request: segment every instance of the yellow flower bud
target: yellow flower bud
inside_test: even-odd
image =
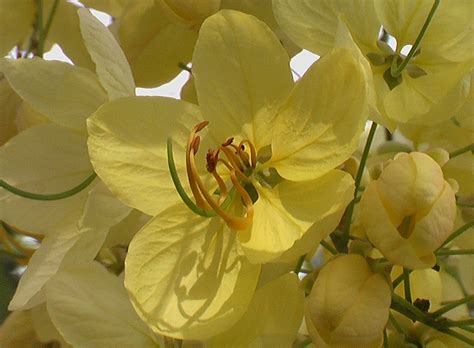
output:
[[[371,183],[362,196],[360,209],[361,219],[368,238],[382,253],[390,262],[412,269],[432,267],[436,261],[434,252],[446,239],[452,233],[456,211],[455,195],[451,186],[444,178],[440,167],[432,158],[422,153],[414,152],[410,154],[404,153],[399,154],[385,168],[379,178]]]
[[[388,319],[391,296],[391,289],[386,279],[381,274],[375,273],[371,270],[367,262],[361,255],[350,254],[334,258],[327,263],[320,272],[313,286],[311,293],[307,298],[306,307],[306,323],[314,344],[318,347],[361,347],[370,348],[381,347],[383,339],[383,331]]]

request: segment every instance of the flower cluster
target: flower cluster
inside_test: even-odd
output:
[[[13,262],[21,276],[8,308],[11,312],[0,327],[0,347],[335,347],[473,347],[474,188],[473,184],[474,94],[473,8],[470,0],[201,0],[83,0],[73,3],[63,0],[0,1],[0,189],[0,263]],[[179,99],[139,95],[137,87],[158,87],[170,81],[184,70],[189,74]],[[319,56],[302,76],[293,77],[290,61],[303,49]],[[43,55],[53,47],[60,47],[70,62],[44,59]],[[95,9],[112,16],[108,28],[97,19]]]

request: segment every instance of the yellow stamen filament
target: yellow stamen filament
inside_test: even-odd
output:
[[[240,159],[246,167],[250,167],[251,165],[249,160],[249,156],[244,150],[241,144],[238,146],[234,144],[230,144],[236,151]]]
[[[244,140],[240,142],[239,147],[240,149],[242,145],[247,144],[250,150],[250,161],[252,168],[254,168],[256,167],[257,157],[256,150],[253,144],[248,140]]]
[[[190,134],[186,148],[186,167],[188,179],[191,189],[196,201],[196,204],[201,208],[206,210],[210,210],[211,206],[206,202],[199,189],[196,185],[197,170],[195,174],[191,171],[192,166],[191,162],[194,162],[194,154],[199,144],[198,142],[196,146],[196,133],[204,128],[208,123],[208,121],[204,121],[194,127]]]
[[[251,167],[255,162],[255,153],[252,153],[253,146],[249,145],[251,152],[250,163],[249,157],[241,143],[238,148],[232,144],[233,138],[229,139],[216,150],[209,150],[207,157],[207,169],[211,173],[218,184],[220,191],[219,200],[215,199],[212,194],[208,191],[200,177],[196,167],[195,156],[198,150],[200,142],[200,138],[196,133],[203,129],[209,123],[206,121],[197,125],[192,131],[188,140],[186,151],[186,166],[189,182],[196,201],[197,205],[206,210],[214,210],[224,221],[231,229],[240,230],[246,229],[252,222],[254,212],[252,199],[240,183],[238,177],[242,180],[248,182],[250,181],[243,171],[244,167]],[[233,216],[222,209],[220,205],[228,194],[228,190],[223,180],[216,170],[216,166],[220,161],[230,171],[230,178],[235,188],[241,197],[246,210],[245,216]],[[219,158],[220,151],[224,154],[227,160]],[[235,148],[236,154],[230,147]]]

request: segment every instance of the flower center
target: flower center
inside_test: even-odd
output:
[[[197,133],[207,126],[208,121],[204,121],[194,127],[189,136],[186,151],[186,168],[189,183],[197,206],[207,211],[213,211],[222,218],[229,227],[236,230],[242,230],[251,225],[254,213],[252,200],[249,194],[242,185],[241,182],[248,183],[250,182],[249,176],[252,174],[257,162],[255,146],[248,140],[243,140],[238,145],[234,144],[234,139],[230,138],[215,149],[210,149],[206,156],[206,167],[208,172],[212,174],[219,188],[216,199],[216,193],[211,194],[205,186],[197,170],[195,156],[199,149],[200,141],[200,137]],[[223,209],[221,205],[234,190],[239,194],[245,208],[245,212],[243,216],[235,216],[230,214]],[[218,173],[217,169],[219,162],[227,170],[233,187],[229,190],[221,175]]]

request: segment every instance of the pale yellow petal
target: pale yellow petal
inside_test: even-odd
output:
[[[367,97],[367,85],[364,71],[351,50],[342,48],[335,50],[315,63],[307,72],[294,88],[290,96],[280,111],[273,130],[272,149],[272,158],[263,166],[276,168],[280,175],[289,180],[308,180],[316,178],[328,172],[344,162],[354,152],[368,116]]]
[[[284,181],[271,190],[262,188],[257,188],[260,197],[254,205],[255,213],[251,230],[239,233],[239,239],[248,258],[254,263],[264,263],[282,256],[276,260],[290,263],[316,245],[335,229],[346,206],[351,199],[353,188],[353,181],[349,174],[335,170],[318,179],[312,181],[296,182]],[[305,200],[300,199],[304,196]]]
[[[117,41],[108,29],[91,14],[88,10],[80,9],[78,13],[80,20],[81,31],[86,47],[96,66],[96,71],[101,84],[107,92],[111,100],[121,97],[130,96],[135,94],[135,85],[130,67],[124,54]]]
[[[276,37],[266,25],[252,16],[230,10],[223,10],[207,19],[202,26],[193,58],[193,71],[199,103],[204,119],[210,120],[209,131],[222,142],[229,137],[242,134],[256,145],[257,150],[270,143],[270,130],[277,109],[288,94],[293,84],[288,56]]]
[[[181,90],[180,95],[180,99],[197,105],[198,103],[197,95],[194,80],[194,79],[191,74],[190,76],[185,84]]]
[[[417,78],[413,78],[407,73],[403,73],[403,82],[385,95],[383,103],[387,117],[400,123],[410,122],[425,125],[432,125],[449,119],[455,116],[456,111],[460,109],[466,101],[470,88],[470,79],[468,74],[469,70],[468,64],[459,64],[459,65],[448,67],[441,71],[428,73],[428,74]]]
[[[272,0],[261,0],[257,1],[251,0],[222,0],[221,9],[231,9],[243,12],[254,16],[266,23],[269,27],[277,36],[290,57],[295,56],[302,49],[294,43],[282,29],[277,22],[272,7]]]
[[[32,29],[34,21],[36,9],[35,2],[34,0],[25,0],[21,1],[13,0],[0,0],[0,7],[1,8],[0,15],[0,57],[4,57],[12,48],[18,44],[22,44]]]
[[[60,345],[61,348],[72,348],[72,346],[65,342],[64,339],[59,332],[52,322],[48,312],[47,311],[46,305],[45,303],[30,309],[31,317],[36,334],[36,335],[41,342],[46,343],[55,344],[53,342]]]
[[[75,5],[67,1],[61,0],[58,4],[47,38],[47,43],[55,43],[59,44],[64,53],[75,63],[73,64],[92,70],[94,69],[94,64],[84,44],[80,31],[79,19],[77,13],[78,7]],[[43,0],[43,23],[46,23],[51,11],[55,0]]]
[[[413,45],[419,33],[432,6],[433,1],[429,0],[412,1],[408,0],[375,0],[374,3],[377,14],[386,31],[391,35],[395,37],[397,41],[397,51],[399,52],[401,48],[408,44]]]
[[[157,340],[145,324],[140,320],[130,303],[121,279],[108,272],[102,265],[94,262],[84,265],[67,268],[58,273],[48,285],[47,292],[47,308],[53,322],[68,343],[76,347],[93,348],[98,347],[111,348],[121,346],[150,348],[159,346]]]
[[[94,172],[87,153],[86,138],[79,134],[53,124],[46,124],[27,129],[12,139],[0,149],[0,178],[11,185],[23,190],[40,194],[52,194],[68,190],[78,185]],[[0,189],[0,209],[3,220],[21,229],[34,233],[44,234],[61,230],[65,227],[75,225],[81,215],[84,202],[86,198],[88,188],[66,199],[54,201],[43,201],[33,200],[17,196],[3,189]]]
[[[419,59],[434,60],[446,59],[456,62],[464,62],[470,60],[471,64],[474,57],[474,51],[472,48],[472,38],[474,34],[474,3],[469,0],[448,0],[446,1],[441,1],[438,9],[422,41],[421,50]]]
[[[300,286],[298,278],[295,274],[288,273],[276,279],[275,279],[257,290],[247,311],[237,323],[229,330],[209,340],[206,344],[210,347],[282,347],[291,347],[302,321],[303,315],[304,291]]]
[[[8,82],[0,72],[0,145],[2,145],[12,137],[18,132],[18,128],[16,122],[16,115],[18,107],[21,105],[21,99],[11,88]]]
[[[3,348],[40,348],[44,346],[37,339],[31,318],[31,315],[29,311],[18,311],[10,313],[10,314],[2,324],[0,327],[0,346]]]
[[[30,260],[27,269],[21,278],[17,290],[9,308],[15,310],[32,307],[44,301],[44,287],[57,272],[63,267],[87,263],[94,259],[102,246],[107,235],[109,228],[121,221],[128,213],[130,209],[122,204],[111,195],[103,184],[99,183],[90,192],[84,207],[84,212],[78,224],[79,228],[74,226],[46,236],[41,245]]]
[[[88,141],[89,151],[94,168],[99,176],[116,196],[126,204],[152,216],[181,200],[171,179],[167,161],[167,138],[171,136],[174,145],[173,149],[177,169],[180,174],[185,173],[184,164],[186,143],[190,132],[195,125],[201,122],[199,109],[195,105],[169,98],[155,97],[127,97],[103,105],[88,121],[89,137]],[[187,187],[187,180],[185,176],[181,176],[181,182]]]
[[[282,28],[293,41],[302,47],[320,55],[325,55],[334,47],[339,17],[347,24],[357,44],[365,54],[372,51],[376,51],[376,42],[378,38],[380,23],[374,9],[373,0],[301,0],[297,1],[289,0],[273,0],[273,6],[276,19]]]
[[[197,30],[204,19],[210,16],[219,10],[221,5],[221,0],[202,0],[198,1],[178,0],[156,0],[156,3],[162,6],[163,10],[168,15],[171,20]]]
[[[432,312],[439,308],[442,300],[442,291],[445,283],[442,280],[440,272],[430,269],[422,269],[420,270],[413,270],[410,274],[410,289],[413,300],[420,299],[425,299],[430,301],[430,306],[429,311]],[[401,266],[394,266],[391,273],[391,278],[395,279],[402,274],[403,270]],[[398,296],[405,297],[404,287],[401,283],[394,291]]]
[[[4,60],[0,66],[10,84],[16,93],[40,112],[47,116],[54,122],[66,127],[83,130],[86,126],[85,121],[97,108],[107,100],[107,96],[94,74],[89,70],[58,61],[46,61],[39,58],[32,59]]]
[[[390,219],[377,191],[376,185],[372,184],[364,191],[361,202],[361,217],[367,236],[372,244],[374,244],[383,254],[386,258],[395,264],[402,265],[411,269],[432,267],[436,261],[435,257],[432,255],[420,260],[416,252],[407,239],[402,238],[396,228],[390,221]]]
[[[125,4],[127,0],[82,0],[81,3],[87,7],[89,7],[109,14],[114,17],[119,17],[122,13]]]
[[[197,36],[195,31],[171,22],[153,0],[142,0],[138,1],[129,1],[124,5],[123,14],[118,23],[118,37],[132,70],[136,85],[142,87],[153,87],[158,86],[170,80],[180,72],[179,63],[186,63],[190,61]]]
[[[156,332],[172,337],[188,339],[206,339],[230,328],[245,312],[253,296],[261,266],[250,264],[240,249],[235,232],[229,230],[219,218],[206,219],[195,215],[183,205],[180,204],[161,213],[149,222],[135,237],[130,245],[125,267],[125,284],[130,294],[131,300],[140,317]]]

